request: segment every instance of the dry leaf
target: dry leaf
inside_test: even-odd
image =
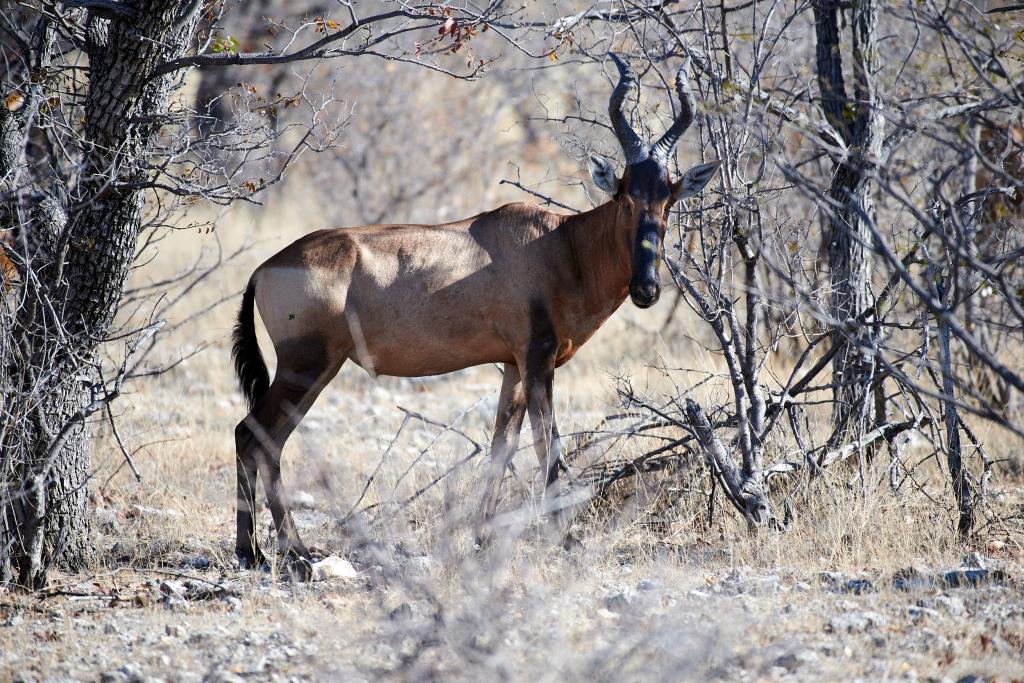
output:
[[[5,108],[12,112],[18,111],[24,104],[25,98],[20,92],[14,91],[5,98],[4,103]]]

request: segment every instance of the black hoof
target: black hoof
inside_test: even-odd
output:
[[[288,576],[292,581],[301,582],[307,582],[311,580],[313,573],[311,557],[294,554],[289,554],[286,569]]]
[[[475,550],[481,552],[488,550],[495,545],[496,537],[494,526],[489,522],[484,522],[476,528],[473,539]]]
[[[563,550],[569,553],[573,553],[583,548],[583,542],[571,531],[567,531],[561,539],[560,546]]]
[[[240,570],[258,570],[266,568],[268,565],[266,560],[262,553],[259,549],[245,549],[235,548],[235,556],[238,562]]]

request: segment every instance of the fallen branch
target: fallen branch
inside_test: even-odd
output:
[[[811,465],[813,469],[819,471],[837,462],[841,461],[881,440],[891,441],[898,435],[911,429],[919,429],[929,426],[933,422],[932,418],[924,417],[923,418],[898,422],[887,423],[867,433],[862,437],[839,448],[825,452],[817,459],[812,458],[799,461],[780,461],[765,469],[764,474],[765,482],[774,475],[798,472],[806,466]]]
[[[700,406],[693,399],[686,399],[685,412],[690,426],[708,461],[709,466],[713,474],[718,476],[726,496],[737,510],[741,512],[752,526],[766,526],[773,517],[763,488],[757,480],[757,476],[743,476],[730,455],[718,437]]]

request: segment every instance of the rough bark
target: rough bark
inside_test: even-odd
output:
[[[191,42],[199,3],[158,0],[134,4],[131,16],[87,18],[86,43],[90,66],[81,145],[85,157],[79,183],[67,193],[77,205],[67,221],[52,197],[39,204],[32,187],[13,187],[25,204],[31,207],[32,219],[19,222],[26,234],[17,246],[22,267],[22,301],[5,347],[19,349],[4,391],[4,402],[23,401],[26,407],[15,412],[25,418],[3,436],[5,473],[13,473],[13,485],[8,484],[5,532],[15,537],[0,539],[10,550],[19,583],[30,588],[44,585],[48,568],[58,561],[71,568],[81,568],[90,560],[92,548],[87,510],[90,452],[89,417],[103,405],[102,386],[96,370],[97,351],[115,316],[134,256],[140,224],[148,152],[156,139],[172,85],[170,77],[149,78],[157,64],[181,55]]]
[[[884,130],[884,120],[877,107],[873,81],[877,58],[876,51],[877,1],[861,0],[851,6],[852,45],[851,54],[854,95],[849,98],[844,77],[841,39],[838,18],[840,3],[835,0],[817,0],[813,5],[815,20],[817,78],[821,95],[821,107],[829,122],[842,138],[848,152],[837,164],[827,192],[833,206],[830,212],[827,238],[830,275],[830,314],[838,321],[850,321],[872,305],[872,237],[867,222],[874,217],[871,177],[873,165],[880,156]],[[860,327],[860,336],[843,337],[841,350],[833,357],[833,442],[838,443],[861,434],[870,426],[866,421],[874,363],[868,350],[872,345],[870,320]]]
[[[939,330],[940,355],[942,371],[942,389],[945,396],[943,403],[943,415],[947,436],[946,455],[952,487],[958,510],[957,531],[962,536],[967,536],[974,526],[974,510],[972,489],[963,463],[960,433],[960,420],[954,396],[955,384],[951,363],[949,324],[941,323]]]
[[[974,495],[968,473],[963,461],[962,446],[960,430],[962,424],[957,405],[957,381],[953,371],[953,354],[951,344],[951,316],[956,316],[949,306],[955,281],[970,282],[974,275],[969,268],[961,268],[960,255],[946,248],[943,253],[946,269],[932,261],[925,272],[935,300],[950,316],[938,316],[938,332],[939,362],[941,374],[942,409],[946,438],[946,459],[949,470],[951,484],[958,511],[957,531],[963,537],[968,537],[974,525]],[[965,212],[961,224],[952,215],[947,222],[953,232],[963,230],[959,237],[968,237],[962,233],[971,231],[972,217]]]

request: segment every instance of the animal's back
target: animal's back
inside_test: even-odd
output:
[[[465,220],[437,226],[407,225],[381,225],[320,231],[301,238],[259,268],[256,301],[275,345],[319,332],[328,334],[327,345],[353,347],[351,359],[378,374],[413,376],[443,373],[483,363],[513,361],[512,350],[520,347],[530,299],[543,294],[548,253],[557,247],[558,216],[529,205],[513,204]]]

